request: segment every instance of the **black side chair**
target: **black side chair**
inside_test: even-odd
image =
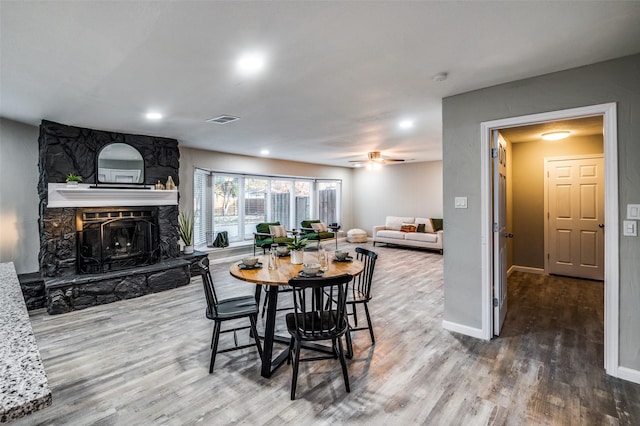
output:
[[[339,358],[342,368],[346,391],[350,392],[349,381],[345,355],[342,344],[342,338],[347,332],[349,327],[346,309],[346,300],[348,284],[354,276],[347,274],[325,278],[293,278],[288,281],[293,290],[294,312],[286,315],[287,328],[291,336],[288,361],[293,362],[293,370],[291,392],[291,400],[295,399],[299,363],[303,361],[310,361]],[[303,342],[332,341],[331,354],[305,358],[300,359],[300,353]]]
[[[213,371],[216,355],[217,354],[251,347],[255,344],[238,345],[237,335],[236,331],[250,328],[260,357],[262,357],[262,348],[259,339],[256,326],[258,311],[258,305],[254,296],[243,296],[231,298],[223,300],[218,300],[209,269],[209,259],[205,256],[199,263],[204,290],[207,302],[206,317],[211,320],[215,321],[214,326],[211,344],[212,351],[209,371],[210,375]],[[227,332],[234,332],[234,347],[218,351],[218,343],[220,334]],[[250,325],[221,331],[222,322],[248,317],[250,321]]]
[[[348,315],[353,316],[354,327],[350,327],[349,333],[347,333],[347,357],[352,358],[352,349],[350,333],[354,331],[369,330],[372,344],[375,344],[374,332],[368,307],[368,303],[371,299],[371,286],[375,266],[378,255],[374,252],[360,247],[356,247],[356,258],[364,263],[364,269],[362,273],[355,277],[348,293],[346,304],[351,307],[351,311]],[[365,311],[367,322],[367,326],[358,327],[357,305],[363,305]]]

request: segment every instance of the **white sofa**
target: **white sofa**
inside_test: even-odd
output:
[[[443,231],[441,230],[434,232],[430,218],[414,217],[386,216],[385,225],[373,226],[373,246],[377,243],[383,243],[422,248],[438,250],[442,253],[443,249]],[[407,228],[407,225],[415,225],[416,227],[424,223],[424,232],[408,232],[402,231],[403,225]],[[419,226],[421,231],[423,226]]]

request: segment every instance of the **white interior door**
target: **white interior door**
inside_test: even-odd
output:
[[[493,131],[493,148],[492,152],[493,162],[493,179],[494,183],[493,200],[493,216],[494,220],[493,235],[494,254],[493,283],[494,324],[493,329],[493,334],[498,336],[502,327],[507,309],[507,239],[513,236],[507,232],[507,216],[506,207],[507,185],[507,144],[498,131]]]
[[[547,159],[548,197],[548,240],[547,273],[599,280],[604,280],[604,160],[602,156],[591,156],[586,158],[560,159]]]

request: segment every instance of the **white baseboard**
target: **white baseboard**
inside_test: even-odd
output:
[[[621,367],[619,366],[617,370],[617,377],[622,379],[625,380],[640,384],[640,371],[625,367]]]
[[[475,328],[464,325],[443,320],[442,322],[442,326],[444,329],[458,333],[472,337],[485,340],[482,329]]]
[[[515,271],[522,272],[536,274],[544,275],[544,269],[540,268],[529,267],[523,266],[513,265],[509,268],[508,273],[509,276],[512,272],[517,272]]]

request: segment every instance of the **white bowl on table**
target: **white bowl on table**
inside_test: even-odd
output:
[[[315,275],[320,271],[321,265],[318,263],[304,263],[302,266],[302,271],[307,275],[311,276]]]

